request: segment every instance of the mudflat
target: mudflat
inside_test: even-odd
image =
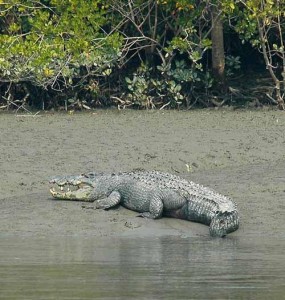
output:
[[[241,228],[232,235],[263,236],[267,234],[284,236],[285,156],[285,112],[275,111],[211,110],[183,111],[168,111],[98,110],[90,113],[60,114],[44,113],[33,117],[0,113],[1,167],[0,177],[1,187],[0,201],[1,217],[0,221],[1,235],[36,235],[115,236],[128,235],[145,236],[166,234],[192,236],[208,234],[208,227],[200,224],[166,218],[154,221],[136,218],[136,213],[122,208],[106,211],[95,210],[81,202],[61,201],[54,200],[49,193],[49,178],[55,175],[76,174],[91,171],[119,172],[142,168],[148,170],[159,170],[169,172],[212,188],[233,198],[237,203],[241,217]]]
[[[285,185],[285,114],[280,111],[207,110],[185,111],[135,111],[99,110],[88,113],[64,114],[43,113],[34,117],[0,113],[0,138],[1,144],[0,171],[0,299],[28,299],[32,300],[47,299],[259,299],[283,299],[285,291],[284,257],[285,239]],[[234,199],[237,203],[241,219],[240,229],[223,239],[210,237],[208,226],[182,220],[167,218],[156,220],[137,218],[137,213],[121,207],[104,211],[92,209],[92,203],[53,200],[49,192],[49,178],[55,175],[76,174],[92,171],[118,172],[132,170],[136,168],[169,172],[212,188]]]

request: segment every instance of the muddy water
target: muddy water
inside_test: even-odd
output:
[[[283,111],[204,111],[178,112],[98,111],[94,113],[74,115],[44,115],[36,117],[19,117],[4,114],[0,114],[0,139],[1,143],[0,170],[1,193],[0,200],[0,299],[221,299],[285,299],[285,227],[284,223],[285,169],[285,119]],[[102,212],[83,208],[81,202],[55,201],[49,197],[47,179],[56,174],[69,174],[87,171],[107,171],[130,170],[134,168],[156,169],[173,173],[211,187],[234,198],[238,205],[241,217],[241,229],[224,239],[210,239],[207,226],[179,220],[163,218],[155,221],[136,218],[136,213],[122,208]]]
[[[85,238],[56,238],[2,239],[1,254],[1,299],[118,299],[271,299],[284,299],[285,286],[284,257],[280,250],[284,243],[267,237],[267,244],[257,239],[249,241],[245,238],[236,239],[214,240],[207,237],[184,238],[163,236],[156,238],[115,238],[111,239]]]

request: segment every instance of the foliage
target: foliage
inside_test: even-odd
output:
[[[239,5],[235,5],[235,1],[229,2],[235,13],[236,19],[236,30],[243,41],[247,40],[262,53],[264,59],[265,65],[268,70],[275,85],[275,94],[267,94],[268,97],[282,109],[285,109],[284,99],[285,87],[285,51],[284,47],[285,29],[285,22],[284,18],[285,2],[284,0],[272,1],[274,0],[263,0],[259,1],[253,0],[247,1],[239,0]]]
[[[226,73],[227,77],[229,77],[235,74],[237,70],[240,70],[241,65],[240,56],[235,56],[229,55],[227,56],[226,57]]]
[[[45,89],[50,87],[57,90],[80,84],[82,79],[91,75],[100,75],[114,64],[120,55],[120,50],[121,39],[119,34],[106,35],[101,27],[106,23],[105,15],[105,9],[101,3],[105,1],[62,0],[40,1],[29,0],[19,1],[14,0],[6,3],[2,1],[1,10],[0,59],[0,75],[1,81],[20,82],[28,81]]]
[[[132,2],[122,1],[111,1],[110,7],[117,18],[113,18],[112,23],[118,22],[113,26],[125,37],[122,53],[121,65],[126,66],[131,58],[133,67],[136,62],[134,74],[127,77],[126,81],[128,90],[127,103],[140,104],[145,107],[163,106],[178,107],[182,102],[188,106],[192,97],[191,93],[193,89],[198,88],[197,82],[203,81],[203,66],[201,61],[205,53],[211,46],[209,35],[209,21],[203,17],[207,10],[208,1],[157,1],[149,0]],[[123,92],[120,99],[124,98],[125,92]],[[142,74],[142,65],[146,69]]]
[[[285,81],[284,18],[285,1],[264,0],[260,1],[208,0],[197,1],[191,0],[138,0],[134,1],[122,0],[20,0],[0,0],[0,94],[0,107],[12,107],[23,108],[27,104],[45,107],[88,108],[97,105],[108,105],[116,103],[120,106],[130,106],[150,108],[178,107],[182,105],[189,107],[198,103],[204,105],[217,105],[216,101],[211,101],[213,95],[223,97],[221,103],[226,103],[227,96],[215,88],[215,76],[211,71],[211,30],[214,25],[211,13],[215,7],[224,22],[224,32],[230,42],[225,46],[226,62],[226,76],[228,80],[242,70],[243,63],[241,55],[243,44],[250,41],[252,47],[260,50],[275,85],[275,92],[267,96],[282,108]],[[239,47],[233,48],[233,27],[241,42]]]
[[[178,83],[183,80],[175,80],[175,74],[178,70],[177,68],[171,69],[165,72],[165,69],[159,66],[157,68],[161,70],[162,76],[155,77],[151,76],[151,68],[144,66],[139,68],[138,72],[134,74],[132,79],[126,76],[126,80],[128,91],[127,98],[134,102],[134,104],[140,106],[148,108],[153,108],[157,105],[154,103],[165,106],[176,107],[180,105],[185,97],[181,93],[182,85]],[[188,80],[191,78],[187,78],[187,82]],[[165,78],[164,80],[161,78]]]

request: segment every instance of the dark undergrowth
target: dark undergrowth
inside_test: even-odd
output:
[[[251,72],[253,73],[243,74],[229,80],[223,91],[218,89],[203,89],[201,86],[194,89],[192,86],[190,91],[185,93],[177,100],[166,97],[159,97],[152,91],[142,93],[143,101],[139,101],[139,93],[133,97],[128,92],[125,85],[119,81],[116,85],[109,82],[102,82],[95,92],[88,89],[85,85],[72,89],[59,91],[51,90],[45,90],[32,85],[27,82],[3,84],[0,87],[1,94],[0,107],[1,111],[23,112],[48,111],[79,111],[90,110],[96,108],[106,108],[115,107],[119,109],[131,108],[136,109],[179,109],[210,108],[230,106],[236,108],[251,108],[267,106],[277,106],[272,100],[274,97],[274,86],[268,74],[263,72]]]

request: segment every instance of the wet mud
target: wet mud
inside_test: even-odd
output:
[[[70,239],[67,244],[79,242],[85,246],[87,257],[91,253],[89,241],[98,245],[108,253],[114,240],[119,241],[125,240],[133,247],[137,245],[148,245],[153,238],[154,251],[165,257],[169,250],[165,249],[167,239],[175,244],[180,258],[184,255],[179,253],[185,245],[191,243],[203,244],[217,247],[214,259],[211,253],[205,252],[209,262],[220,261],[218,248],[223,254],[233,248],[233,256],[227,259],[227,263],[231,260],[236,264],[234,257],[238,257],[244,266],[237,274],[243,278],[240,288],[241,293],[233,294],[233,298],[240,299],[247,283],[246,277],[261,273],[259,267],[265,260],[276,266],[275,271],[269,265],[263,265],[264,276],[276,276],[285,282],[281,269],[284,265],[285,229],[284,221],[285,213],[285,112],[275,111],[211,110],[183,111],[133,111],[99,110],[90,113],[66,114],[56,114],[48,113],[35,116],[17,116],[13,114],[0,114],[1,168],[0,218],[1,270],[13,274],[15,261],[23,253],[23,261],[34,261],[38,263],[44,258],[38,253],[44,253],[53,245]],[[241,228],[220,241],[211,240],[207,226],[190,222],[168,218],[157,220],[147,220],[136,217],[136,213],[120,207],[106,211],[95,210],[87,203],[54,200],[49,193],[48,179],[54,175],[77,174],[90,171],[118,172],[132,170],[136,168],[169,172],[212,188],[233,198],[238,206],[241,218]],[[2,280],[2,293],[6,299],[20,299],[11,292],[13,280]],[[204,287],[195,281],[197,298],[218,299],[219,293],[202,294]],[[280,296],[285,291],[285,286],[272,278],[270,290]],[[263,295],[257,283],[249,281],[248,291],[255,287],[252,300]],[[138,296],[140,288],[135,293],[121,291],[122,298]],[[45,298],[39,293],[34,298],[28,293],[26,299],[54,299],[52,295]],[[181,299],[190,299],[186,286],[181,288]],[[70,247],[64,247],[68,263],[72,260]],[[252,273],[247,269],[249,257],[251,262],[257,260]],[[152,285],[153,293],[148,293],[146,298],[152,299],[156,290]],[[69,294],[56,299],[74,299]],[[81,268],[84,260],[76,256]],[[103,261],[90,257],[94,264]],[[43,240],[48,242],[39,250]],[[11,252],[11,248],[18,249],[17,253]],[[185,265],[180,262],[171,267]],[[81,299],[94,299],[91,295]],[[58,262],[67,263],[62,257]],[[49,261],[55,267],[54,258]],[[232,269],[228,276],[236,273]],[[100,298],[109,299],[105,294]],[[238,291],[237,287],[233,286],[233,291]],[[265,283],[269,278],[262,277]],[[28,282],[25,287],[30,288]]]

